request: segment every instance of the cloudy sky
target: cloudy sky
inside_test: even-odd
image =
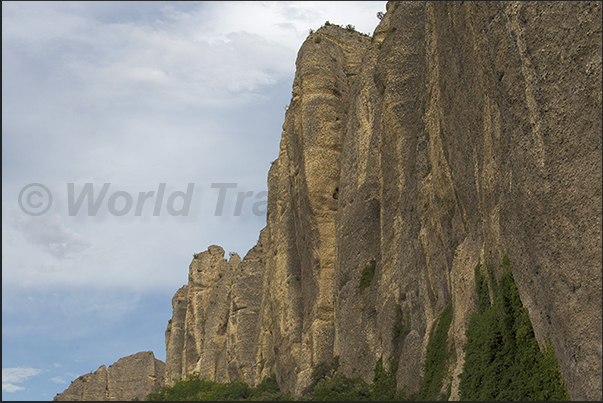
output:
[[[64,2],[2,2],[2,400],[50,400],[76,377],[136,352],[152,350],[158,358],[165,360],[164,331],[171,314],[171,297],[186,281],[192,255],[215,243],[242,256],[254,245],[265,222],[264,206],[267,174],[271,162],[277,157],[284,113],[290,99],[297,51],[311,29],[317,29],[327,20],[340,25],[353,24],[359,32],[372,33],[378,22],[376,12],[385,10],[385,2]],[[220,217],[215,215],[221,183],[230,183]],[[235,215],[238,192],[253,192],[239,207],[239,215]]]

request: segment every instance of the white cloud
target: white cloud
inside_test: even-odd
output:
[[[40,374],[43,370],[27,367],[19,367],[15,368],[2,368],[2,382],[16,383],[20,383],[29,378],[36,375]]]
[[[16,383],[21,383],[25,381],[31,377],[35,376],[43,372],[42,370],[33,368],[25,367],[19,367],[15,368],[2,368],[2,388],[3,392],[7,392],[11,393],[24,390],[26,388],[14,384]]]
[[[41,218],[21,215],[14,226],[7,226],[3,219],[3,245],[8,246],[3,256],[3,280],[27,286],[92,285],[143,287],[175,287],[185,281],[191,254],[215,243],[244,255],[253,244],[265,222],[248,211],[240,217],[214,217],[216,195],[209,184],[219,182],[238,182],[241,190],[264,191],[269,164],[277,155],[285,104],[289,101],[297,51],[311,28],[316,29],[327,20],[339,24],[353,23],[359,31],[370,32],[378,21],[374,14],[386,3],[364,2],[335,3],[327,2],[214,2],[56,3],[3,3],[3,218],[9,216],[21,187],[32,181],[46,184],[55,198],[52,210]],[[106,202],[96,217],[66,215],[66,182],[81,185],[89,181],[100,187],[111,181],[113,190],[124,190],[134,194],[155,190],[159,182],[166,182],[175,190],[186,189],[186,183],[197,183],[190,216],[182,219],[167,217],[113,217],[107,214]]]
[[[66,226],[59,214],[54,213],[35,217],[22,214],[16,215],[15,228],[20,231],[29,242],[33,245],[42,247],[47,252],[54,257],[58,259],[64,259],[72,256],[85,250],[92,245],[81,235]]]
[[[11,393],[19,391],[25,390],[25,388],[9,383],[2,383],[2,391],[5,392]]]
[[[297,51],[303,40],[307,35],[309,29],[317,29],[327,20],[333,23],[342,25],[353,24],[359,31],[371,34],[378,22],[376,15],[376,11],[384,11],[385,3],[369,2],[325,2],[321,1],[295,2],[233,2],[207,3],[200,7],[182,11],[173,6],[166,6],[163,10],[165,14],[174,20],[180,34],[200,40],[207,40],[214,41],[226,38],[232,32],[243,32],[263,37]]]

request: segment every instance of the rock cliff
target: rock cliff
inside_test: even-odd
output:
[[[189,281],[173,298],[173,316],[166,331],[166,380],[179,379],[193,372],[219,382],[241,380],[254,385],[273,371],[282,390],[299,396],[311,383],[313,369],[325,364],[337,372],[371,381],[376,361],[398,360],[397,385],[413,394],[420,386],[430,332],[445,307],[451,303],[453,316],[448,339],[454,358],[449,366],[451,399],[459,399],[459,374],[463,371],[465,331],[476,306],[474,267],[482,260],[498,263],[508,254],[521,299],[527,309],[540,345],[550,338],[572,399],[601,400],[602,352],[602,247],[601,2],[389,2],[385,16],[371,37],[330,24],[309,35],[299,51],[291,101],[285,117],[278,158],[269,170],[267,223],[256,246],[241,260],[237,254],[225,260],[223,248],[215,245],[196,255],[189,268]]]
[[[572,399],[601,399],[601,3],[541,3],[471,2],[457,3],[389,2],[388,11],[371,38],[330,24],[309,35],[298,53],[292,99],[284,121],[279,157],[270,168],[267,224],[257,245],[242,262],[236,255],[227,262],[222,249],[214,245],[192,261],[188,284],[173,297],[174,317],[166,332],[168,380],[193,371],[219,381],[241,379],[254,384],[274,370],[282,390],[299,395],[310,384],[312,370],[322,363],[338,363],[337,371],[371,381],[376,360],[398,359],[397,384],[412,393],[419,387],[430,329],[447,304],[452,301],[453,317],[449,340],[456,353],[450,398],[458,398],[458,375],[462,370],[466,326],[475,306],[473,270],[480,258],[499,263],[505,253],[513,261],[513,274],[541,345],[550,336]],[[362,271],[372,266],[374,273],[367,287],[358,287]],[[401,319],[406,330],[402,337],[392,338],[394,322]]]
[[[65,391],[56,395],[53,401],[112,401],[143,400],[146,395],[165,384],[165,363],[155,358],[153,352],[148,351],[121,358],[107,369],[104,364],[93,373],[83,375],[74,380]]]

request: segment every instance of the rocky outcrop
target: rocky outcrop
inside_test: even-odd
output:
[[[188,284],[173,297],[174,317],[166,333],[168,375],[177,378],[193,371],[216,381],[244,380],[254,384],[274,370],[282,390],[299,395],[311,381],[312,370],[319,364],[337,362],[339,372],[371,380],[376,360],[398,359],[397,384],[412,393],[418,389],[430,329],[447,304],[452,302],[454,316],[449,339],[457,359],[450,365],[452,398],[458,398],[458,375],[462,370],[466,327],[475,304],[473,269],[481,258],[499,264],[504,253],[510,256],[521,298],[529,312],[539,343],[550,337],[572,399],[601,399],[601,3],[439,2],[389,2],[388,11],[371,38],[336,26],[325,26],[310,35],[299,51],[291,103],[286,113],[279,155],[269,172],[267,225],[256,248],[241,263],[236,255],[226,262],[223,249],[213,246],[192,261]],[[360,278],[366,267],[375,269],[367,287],[359,287]],[[406,328],[402,338],[391,336],[397,320]]]
[[[164,385],[165,365],[162,361],[155,359],[153,352],[148,351],[121,358],[107,369],[104,364],[93,373],[83,375],[74,380],[65,391],[56,395],[53,400],[58,401],[112,401],[143,400],[146,395]]]
[[[251,384],[255,383],[257,344],[259,329],[259,316],[263,275],[261,258],[264,254],[260,242],[242,261],[237,254],[232,254],[228,262],[224,257],[224,250],[218,246],[210,246],[207,251],[196,254],[189,268],[189,283],[178,291],[172,300],[173,314],[165,334],[167,354],[166,367],[166,378],[170,380],[183,378],[187,375],[196,372],[202,377],[220,382],[241,380]]]

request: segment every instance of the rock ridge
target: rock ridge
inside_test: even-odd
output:
[[[602,179],[601,2],[387,2],[387,11],[372,37],[333,25],[324,26],[309,35],[298,52],[291,102],[285,114],[278,157],[269,169],[266,225],[255,245],[242,260],[236,253],[225,259],[223,247],[215,245],[195,255],[189,267],[189,281],[172,298],[173,315],[166,329],[166,384],[195,372],[218,383],[240,380],[254,386],[273,372],[282,391],[299,397],[312,382],[314,368],[327,365],[335,372],[372,381],[376,363],[397,360],[396,385],[410,394],[419,391],[430,333],[446,306],[453,307],[448,346],[453,353],[443,391],[450,390],[450,400],[459,400],[459,375],[463,372],[465,333],[477,303],[473,268],[483,261],[498,263],[508,254],[514,279],[541,347],[549,338],[572,400],[602,400],[602,348]],[[100,397],[112,374],[102,367],[64,396]]]

